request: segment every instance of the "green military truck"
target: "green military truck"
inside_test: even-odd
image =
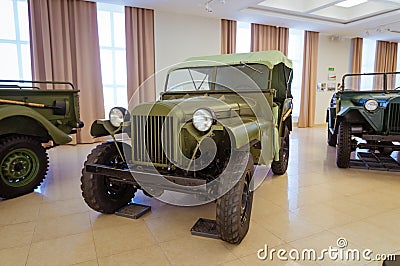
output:
[[[146,195],[154,196],[168,203],[184,206],[195,205],[216,201],[216,228],[220,239],[238,245],[248,232],[254,191],[257,182],[253,179],[254,165],[270,165],[274,174],[283,175],[288,167],[289,151],[289,135],[292,129],[292,97],[291,93],[292,63],[281,52],[273,51],[191,58],[169,70],[165,86],[165,91],[157,102],[139,104],[129,111],[119,107],[111,109],[109,120],[97,120],[92,124],[91,133],[94,137],[112,135],[113,141],[104,143],[95,148],[88,157],[82,171],[81,186],[84,199],[91,208],[102,213],[112,213],[131,201],[137,189],[142,189]],[[115,136],[120,133],[129,137],[117,142]]]
[[[400,77],[400,72],[388,72],[385,73],[348,74],[343,76],[342,83],[342,91],[336,92],[331,101],[330,106],[327,111],[328,135],[328,145],[335,147],[337,146],[336,155],[336,163],[339,168],[349,168],[351,159],[351,153],[358,148],[363,149],[376,150],[383,154],[390,155],[393,151],[400,150],[400,87],[395,86]]]
[[[44,180],[48,167],[48,156],[46,150],[52,147],[70,142],[72,138],[69,134],[75,133],[77,128],[84,127],[79,118],[79,105],[78,92],[70,82],[54,82],[10,80],[0,80],[0,198],[12,198],[32,192]],[[38,86],[47,86],[58,89],[40,90]]]

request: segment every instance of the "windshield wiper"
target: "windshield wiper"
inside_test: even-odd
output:
[[[196,85],[196,81],[194,79],[190,69],[188,69],[190,76],[192,80],[192,82],[195,88],[195,90],[199,90],[202,86],[204,82],[207,77],[207,75],[205,75],[200,85],[199,86],[198,88]]]
[[[199,90],[198,89],[196,85],[195,81],[191,72],[190,68],[188,68],[188,71],[192,80],[192,82],[195,88],[195,90]]]
[[[244,62],[240,61],[242,62],[239,63],[251,69],[256,72],[261,73],[259,74],[263,74],[263,72],[249,65]]]

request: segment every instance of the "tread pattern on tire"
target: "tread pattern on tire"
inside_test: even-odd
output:
[[[101,182],[105,180],[101,176],[90,174],[85,171],[85,167],[87,163],[100,164],[105,163],[102,159],[107,158],[105,157],[111,153],[115,153],[116,151],[115,144],[112,142],[106,142],[99,145],[88,155],[83,167],[82,171],[81,184],[82,195],[85,201],[89,207],[96,211],[103,213],[112,214],[118,209],[124,206],[133,198],[136,191],[132,186],[121,198],[117,200],[113,200],[105,197],[104,191],[100,191],[105,187],[101,187]]]
[[[336,158],[337,166],[340,168],[347,168],[350,166],[351,144],[351,126],[349,123],[345,122],[341,122],[339,126],[338,141],[336,153]]]
[[[282,149],[283,148],[282,146],[279,152],[280,153],[279,156],[280,160],[278,161],[273,161],[271,165],[272,172],[276,175],[282,175],[286,173],[288,165],[290,150],[288,150],[286,161],[282,161],[283,158],[281,152],[283,152]],[[285,144],[289,149],[290,141],[289,136],[287,136],[285,140]]]
[[[232,244],[239,244],[247,233],[249,226],[251,214],[253,191],[251,190],[250,201],[248,207],[248,219],[243,226],[241,223],[241,207],[242,195],[245,178],[249,178],[249,187],[252,183],[252,179],[254,170],[253,160],[251,155],[245,155],[248,160],[246,168],[246,171],[236,184],[224,195],[217,200],[216,213],[216,227],[220,238],[225,241]]]
[[[337,143],[337,135],[332,134],[329,128],[328,129],[328,138],[327,142],[329,146],[334,147],[336,147]]]
[[[38,157],[39,161],[39,171],[36,178],[30,183],[22,187],[18,188],[10,187],[5,184],[1,181],[0,190],[0,197],[10,199],[8,198],[13,198],[33,192],[38,186],[40,186],[46,176],[48,169],[49,165],[49,161],[48,154],[39,141],[32,137],[20,135],[17,135],[4,138],[0,140],[0,153],[2,153],[4,148],[8,148],[9,149],[19,144],[28,144],[33,150]],[[28,146],[24,148],[29,148]]]

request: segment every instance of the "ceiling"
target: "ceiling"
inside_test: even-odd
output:
[[[359,3],[344,2],[344,0],[201,0],[98,0],[96,1],[103,2],[150,8],[157,10],[164,11],[217,18],[221,18],[295,28],[316,31],[339,38],[361,37],[375,39],[400,42],[400,0],[351,0]]]

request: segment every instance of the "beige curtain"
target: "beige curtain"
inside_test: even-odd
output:
[[[155,100],[155,83],[154,79],[155,67],[154,27],[154,10],[132,7],[125,7],[126,44],[127,71],[128,75],[127,82],[129,106],[130,109],[139,103],[153,101]]]
[[[304,39],[304,46],[303,69],[303,75],[302,88],[300,110],[300,114],[298,122],[298,128],[310,127],[314,127],[315,115],[316,94],[317,82],[318,45],[319,41],[319,33],[317,32],[306,31]]]
[[[395,72],[397,67],[397,63],[398,43],[382,41],[377,41],[376,55],[375,62],[375,72]],[[374,89],[381,90],[383,87],[383,81],[382,77],[377,77],[374,81]],[[388,79],[388,88],[394,87],[395,81],[395,76]]]
[[[81,120],[85,122],[85,127],[77,132],[77,143],[92,143],[93,139],[90,134],[90,125],[95,120],[104,117],[103,95],[101,73],[99,43],[97,28],[97,14],[96,3],[77,0],[29,0],[29,9],[31,44],[32,69],[33,79],[39,80],[69,81],[75,84],[76,88],[80,90],[80,112]]]
[[[224,54],[232,54],[236,53],[236,41],[237,23],[236,21],[223,19],[221,21],[221,53]]]
[[[362,61],[363,39],[361,38],[353,38],[351,41],[351,56],[352,60],[351,67],[351,73],[357,74],[361,74],[362,62]],[[359,77],[352,77],[350,87],[354,90],[360,90],[361,82],[361,78]]]
[[[287,56],[288,52],[289,29],[288,28],[272,26],[267,25],[255,24],[253,23],[251,26],[251,52],[270,50],[279,50]]]
[[[376,59],[375,62],[375,72],[394,72],[396,71],[397,61],[398,43],[382,41],[377,41]]]

